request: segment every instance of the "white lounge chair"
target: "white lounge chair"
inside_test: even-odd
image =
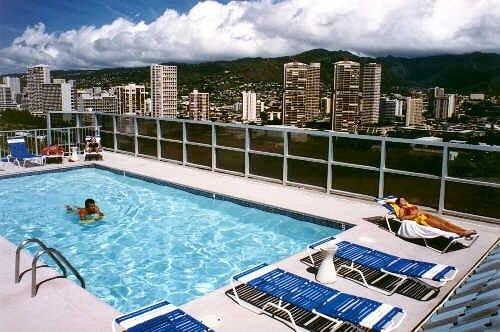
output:
[[[396,212],[394,205],[397,197],[393,196],[389,196],[381,199],[375,199],[375,201],[387,209],[385,219],[388,230],[392,233],[402,238],[422,240],[427,248],[434,250],[441,253],[446,253],[452,245],[459,244],[465,247],[469,247],[476,241],[479,236],[478,234],[471,235],[470,237],[465,237],[454,233],[448,232],[429,226],[420,225],[413,221],[409,220],[400,220]],[[442,239],[446,243],[444,248],[440,249],[433,246],[429,242],[430,239]]]
[[[417,278],[424,284],[431,282],[430,287],[438,288],[443,286],[448,282],[454,279],[458,271],[455,267],[451,266],[403,258],[370,248],[363,246],[331,236],[311,244],[307,248],[309,260],[301,260],[306,264],[315,267],[318,265],[314,258],[313,253],[336,244],[337,248],[335,256],[345,263],[335,268],[340,272],[344,270],[352,272],[360,278],[356,278],[348,277],[352,274],[347,273],[345,277],[366,287],[382,293],[386,295],[392,295],[399,289],[408,278]],[[384,284],[384,279],[390,279],[390,288],[387,290],[373,285]],[[377,280],[372,284],[367,281],[368,277],[373,277]],[[373,271],[380,271],[377,275]]]
[[[116,318],[112,322],[112,330],[115,332],[120,331],[135,332],[158,331],[174,331],[197,332],[204,332],[213,331],[202,323],[167,301],[163,301],[149,306],[121,316]]]

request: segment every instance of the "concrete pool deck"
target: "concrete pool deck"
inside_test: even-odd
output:
[[[499,227],[482,223],[469,224],[465,221],[449,217],[458,223],[478,230],[480,237],[471,248],[442,254],[402,240],[363,218],[385,215],[383,208],[371,202],[267,182],[142,158],[106,152],[104,161],[97,163],[103,166],[135,173],[187,186],[267,205],[345,222],[356,226],[340,234],[341,239],[349,240],[400,256],[456,266],[460,270],[454,281],[447,284],[433,300],[421,302],[397,294],[386,296],[341,278],[332,286],[336,289],[401,307],[409,313],[399,331],[411,331],[420,324],[495,243],[500,235]],[[43,284],[35,298],[30,297],[30,275],[25,275],[20,284],[14,284],[14,261],[15,245],[0,237],[0,309],[0,331],[8,330],[23,331],[43,330],[62,331],[110,331],[111,320],[119,314],[116,310],[84,290],[74,283],[65,279],[57,279]],[[289,327],[267,316],[255,314],[237,305],[224,292],[230,287],[227,286],[181,306],[186,312],[203,321],[217,331],[291,331]],[[305,257],[303,251],[276,264],[280,267],[310,279],[315,278],[298,259]],[[35,168],[27,169],[11,168],[0,173],[0,180],[3,175],[34,171]],[[40,280],[55,275],[52,269],[40,269]],[[32,261],[23,253],[22,270]],[[62,166],[52,165],[36,168],[40,170],[47,168],[56,169]],[[82,165],[82,163],[64,164],[62,167],[73,167]]]

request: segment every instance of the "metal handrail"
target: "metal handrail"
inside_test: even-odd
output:
[[[40,239],[34,238],[28,238],[20,243],[16,249],[15,268],[15,283],[19,283],[21,279],[20,274],[20,254],[21,250],[31,243],[36,243],[41,248],[33,258],[31,268],[24,271],[23,273],[31,270],[32,276],[31,297],[36,296],[37,290],[36,274],[38,261],[42,255],[47,254],[57,265],[63,273],[64,278],[68,278],[67,269],[71,271],[73,275],[77,278],[80,283],[82,288],[85,288],[85,282],[83,278],[68,260],[56,249],[47,247]]]
[[[31,297],[35,297],[37,293],[36,270],[36,265],[39,259],[42,255],[46,253],[52,258],[59,264],[62,262],[73,274],[78,279],[80,283],[82,288],[85,288],[85,282],[82,276],[78,272],[61,253],[57,250],[53,248],[46,248],[41,250],[37,253],[33,259],[31,271],[32,271],[32,278]]]
[[[21,279],[20,274],[20,254],[21,250],[25,248],[28,244],[33,243],[39,244],[37,245],[44,250],[47,250],[48,248],[42,241],[36,238],[28,238],[23,241],[18,245],[16,249],[15,264],[15,283],[19,283]],[[51,252],[49,255],[54,261],[56,263],[63,273],[64,277],[67,277],[67,271],[63,264],[56,259]],[[31,270],[29,269],[25,271],[24,272]]]

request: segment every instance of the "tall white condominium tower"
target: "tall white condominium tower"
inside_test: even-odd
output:
[[[175,118],[177,115],[177,66],[169,66],[154,64],[150,66],[151,88],[151,115],[155,117],[162,117]]]
[[[377,124],[379,120],[380,89],[382,68],[380,64],[376,63],[368,63],[363,66],[362,83],[362,102],[360,118],[362,125]]]
[[[360,88],[359,84],[360,78],[360,64],[352,61],[339,61],[334,64],[333,92],[332,123],[332,129],[338,131],[356,131],[359,120],[360,98]]]
[[[284,73],[283,114],[283,125],[304,126],[306,122],[314,119],[319,113],[319,98],[320,76],[320,63],[312,63],[309,65],[296,61],[284,64]]]
[[[35,66],[28,66],[27,75],[27,83],[26,87],[27,101],[27,107],[28,111],[35,115],[41,115],[46,113],[46,110],[43,109],[42,99],[42,84],[50,84],[50,71],[47,65],[40,64]]]
[[[115,92],[118,98],[118,105],[120,114],[133,114],[144,115],[146,111],[145,98],[145,85],[138,85],[131,83],[131,84],[115,87]]]
[[[419,125],[423,123],[423,114],[422,116],[423,108],[423,100],[420,98],[407,97],[406,100],[406,123],[405,121],[406,126],[410,126]]]
[[[0,84],[0,111],[4,111],[3,110],[16,108],[16,104],[12,101],[11,92],[11,88],[6,84]]]
[[[41,85],[42,107],[45,112],[51,112],[56,111],[69,112],[76,111],[76,92],[73,86],[73,82],[67,82],[63,79],[54,79],[52,83],[45,83]]]
[[[12,77],[7,76],[3,77],[3,83],[9,87],[10,87],[11,93],[11,97],[13,102],[17,104],[18,100],[17,96],[20,95],[21,91],[20,86],[20,79],[17,77]]]
[[[197,90],[193,90],[189,95],[189,118],[195,120],[208,120],[209,116],[209,93],[198,92]]]
[[[242,120],[245,121],[252,122],[257,120],[257,104],[256,93],[251,91],[243,91],[242,94]]]

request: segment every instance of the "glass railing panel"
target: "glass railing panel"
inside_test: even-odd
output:
[[[99,114],[97,114],[97,118],[98,124],[101,128],[100,127],[101,130],[113,132],[113,116],[109,115]]]
[[[152,137],[156,138],[157,136],[157,131],[156,122],[155,120],[145,119],[138,118],[137,121],[138,130],[138,134],[144,136]]]
[[[86,114],[82,114],[76,114],[76,115],[79,119],[80,125],[81,127],[90,126],[94,126],[96,125],[95,116],[93,113]]]
[[[117,146],[118,150],[120,150],[135,153],[134,138],[135,137],[123,135],[117,135]]]
[[[210,125],[198,124],[188,123],[186,124],[187,136],[187,140],[190,142],[194,142],[207,144],[211,144],[212,140],[212,128]]]
[[[102,148],[103,147],[111,149],[114,149],[113,134],[104,132],[101,131],[100,135]]]
[[[333,137],[334,159],[336,161],[354,164],[364,165],[378,167],[380,166],[380,141],[361,139],[338,137]]]
[[[379,173],[375,171],[335,165],[332,168],[332,189],[338,190],[371,196],[377,196],[378,190]]]
[[[288,154],[298,156],[312,158],[317,159],[328,160],[328,136],[321,136],[311,135],[299,133],[288,133]]]
[[[146,138],[138,137],[138,153],[141,154],[150,156],[157,157],[157,141],[154,139],[150,139]]]
[[[216,126],[216,142],[218,146],[224,146],[237,148],[244,149],[245,147],[245,129],[219,126]]]
[[[283,157],[278,157],[270,156],[255,154],[250,154],[250,173],[254,175],[260,176],[282,180],[283,176],[282,168],[283,166]]]
[[[413,204],[426,206],[434,208],[438,207],[440,187],[440,180],[430,179],[410,176],[386,173],[384,175],[385,180],[384,189],[385,196],[390,195],[394,195],[398,197],[405,197],[409,202]]]
[[[235,172],[244,173],[245,169],[245,153],[243,152],[234,151],[221,149],[216,149],[216,167],[219,169],[229,170]]]
[[[435,175],[440,175],[442,170],[442,155],[443,151],[442,147],[434,146],[429,146],[418,144],[411,144],[391,142],[386,142],[386,168]]]
[[[59,128],[72,127],[76,127],[76,114],[64,113],[50,113],[50,116],[51,128]]]
[[[460,149],[450,149],[448,156],[448,176],[453,177],[496,183],[500,183],[500,152],[495,152],[479,151]]]
[[[182,141],[183,137],[183,127],[181,122],[165,121],[160,121],[161,137],[163,138],[175,140]]]
[[[284,144],[283,133],[282,131],[276,131],[256,129],[250,129],[250,149],[255,151],[259,151],[283,154],[283,148]]]
[[[183,147],[182,143],[179,143],[162,141],[161,144],[161,154],[162,158],[180,161],[182,162],[183,160]]]
[[[445,209],[460,212],[484,216],[493,218],[500,219],[500,189],[491,187],[452,182],[446,182],[445,205],[444,204]]]
[[[117,132],[121,133],[130,134],[134,134],[134,118],[132,117],[126,117],[120,116],[116,118],[117,120]]]
[[[212,150],[211,148],[188,144],[187,147],[187,160],[189,163],[211,167],[212,165]]]
[[[304,184],[325,188],[326,188],[327,178],[328,165],[319,163],[296,160],[288,158],[287,161],[287,167],[288,173],[287,175],[288,181]]]

